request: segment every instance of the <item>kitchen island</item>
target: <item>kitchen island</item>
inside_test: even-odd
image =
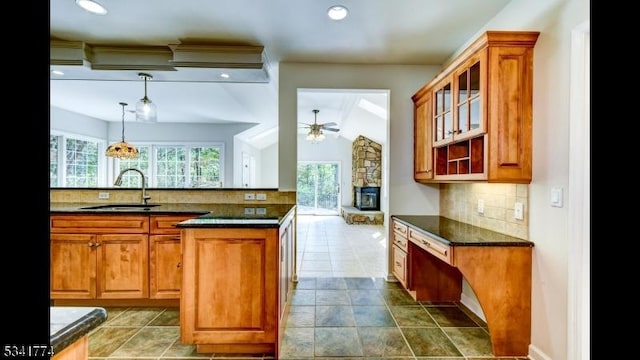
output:
[[[531,282],[533,242],[438,216],[391,215],[391,228],[393,273],[417,301],[461,301],[462,278],[466,279],[476,296],[484,313],[490,334],[494,356],[526,356],[530,342],[531,326]]]
[[[62,307],[52,306],[50,309],[50,348],[52,355],[52,359],[59,360],[79,360],[88,358],[88,334],[107,319],[107,313],[105,309],[100,307]]]
[[[277,356],[292,293],[295,270],[295,205],[266,205],[262,207],[234,208],[230,207],[195,218],[183,221],[176,225],[181,231],[183,272],[180,305],[181,342],[196,345],[196,351],[203,353],[273,353]]]

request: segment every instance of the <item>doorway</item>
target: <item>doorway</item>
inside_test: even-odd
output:
[[[297,212],[301,215],[339,215],[340,203],[340,162],[321,162],[299,161],[297,168]]]

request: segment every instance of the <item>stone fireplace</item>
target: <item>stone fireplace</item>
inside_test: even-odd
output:
[[[348,224],[383,224],[384,213],[380,211],[381,187],[382,173],[382,146],[372,140],[360,135],[352,142],[352,186],[353,192],[352,207],[342,207],[342,215]]]

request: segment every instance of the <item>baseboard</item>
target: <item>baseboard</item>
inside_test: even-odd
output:
[[[529,353],[528,358],[532,360],[552,360],[552,358],[548,356],[543,352],[535,346],[530,344],[529,347]]]
[[[476,300],[475,298],[467,295],[463,293],[461,294],[461,298],[460,302],[464,305],[472,312],[477,316],[486,322],[486,319],[480,305]]]

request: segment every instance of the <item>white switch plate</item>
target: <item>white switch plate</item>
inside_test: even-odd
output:
[[[105,200],[109,199],[110,195],[108,192],[99,192],[98,197],[98,199]]]
[[[256,200],[258,200],[263,201],[267,199],[267,195],[264,193],[257,193],[256,196]]]
[[[259,207],[255,209],[256,211],[256,215],[266,215],[266,208]]]
[[[477,205],[477,212],[480,214],[484,214],[484,201],[481,199],[479,199]]]
[[[255,214],[255,208],[245,208],[244,211],[245,215],[251,215]]]
[[[561,188],[552,188],[551,191],[551,206],[556,207],[562,207],[563,205],[563,189]]]
[[[244,200],[255,200],[255,194],[253,193],[245,193],[244,196]]]
[[[523,216],[524,210],[524,204],[519,202],[516,202],[514,208],[514,218],[518,220],[523,220],[524,218],[524,214]]]

